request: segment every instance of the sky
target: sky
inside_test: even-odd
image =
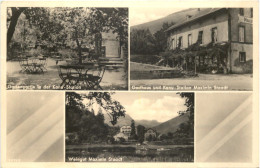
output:
[[[185,9],[186,8],[171,8],[167,7],[163,8],[153,8],[149,7],[145,8],[143,7],[137,8],[131,7],[130,10],[130,15],[129,13],[130,21],[130,26],[132,26],[144,23],[155,20],[159,19],[168,15]]]
[[[164,122],[178,116],[178,112],[186,110],[188,108],[184,105],[185,103],[185,98],[181,98],[179,94],[174,93],[160,92],[117,92],[112,95],[112,99],[116,100],[121,103],[121,105],[125,108],[126,112],[126,114],[130,115],[134,120],[156,120],[159,122]],[[94,103],[92,107],[95,113],[97,114],[100,108],[99,104]],[[84,99],[82,103],[88,103],[88,99]],[[100,109],[104,112],[104,109]]]
[[[124,106],[126,110],[126,114],[130,115],[134,120],[156,120],[160,122],[164,122],[178,116],[178,111],[181,111],[186,110],[186,106],[184,105],[185,101],[185,99],[180,97],[180,96],[175,93],[171,93],[147,92],[128,92],[127,94],[123,92],[118,92],[113,95],[114,99],[118,101]]]

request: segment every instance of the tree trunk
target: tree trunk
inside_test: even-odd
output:
[[[95,34],[95,49],[96,59],[99,59],[96,57],[100,57],[102,54],[101,50],[102,48],[102,34],[99,32]]]
[[[78,49],[79,63],[80,64],[82,64],[82,58],[81,47],[81,43],[80,45],[79,41],[77,37],[76,41]]]
[[[11,41],[12,38],[15,31],[15,28],[17,24],[17,22],[19,18],[19,17],[21,14],[26,8],[20,8],[18,9],[14,7],[10,8],[12,9],[12,16],[10,20],[10,24],[8,28],[7,35],[7,47]]]
[[[119,35],[119,50],[118,53],[119,51],[118,55],[120,59],[121,57],[121,45],[122,47],[121,37]]]

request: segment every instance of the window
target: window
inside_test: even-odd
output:
[[[244,9],[243,8],[239,8],[239,14],[242,16],[244,16]]]
[[[192,35],[190,33],[188,36],[188,48],[191,44],[192,46]]]
[[[203,31],[199,31],[198,38],[198,42],[197,40],[198,44],[203,44]]]
[[[246,53],[244,52],[239,52],[239,60],[241,63],[245,63],[246,61]]]
[[[212,28],[212,29],[211,32],[212,30],[211,34],[211,38],[213,43],[217,43],[217,28],[215,27],[216,28]]]
[[[178,42],[178,48],[182,48],[183,45],[182,40],[182,36],[180,36]]]
[[[239,26],[239,42],[245,42],[245,27],[243,26]]]
[[[176,47],[175,43],[175,39],[173,37],[172,42],[172,49],[175,49],[175,45]]]

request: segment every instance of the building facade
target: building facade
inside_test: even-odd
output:
[[[120,46],[120,43],[117,37],[117,35],[116,33],[112,33],[112,31],[108,31],[110,32],[103,32],[102,35],[102,56],[106,58],[123,58],[123,48],[124,47]]]
[[[127,125],[125,125],[120,128],[120,132],[115,135],[114,137],[115,141],[120,141],[120,138],[122,138],[126,141],[128,141],[129,138],[131,134],[131,126]]]
[[[122,126],[120,129],[120,133],[122,133],[128,136],[129,138],[131,134],[131,126],[125,125],[126,126]]]
[[[148,141],[156,140],[157,136],[157,135],[156,131],[150,128],[148,129],[147,129],[146,133],[144,134],[144,138],[147,142]]]
[[[177,49],[184,50],[197,43],[200,46],[206,46],[210,44],[222,46],[227,44],[227,48],[223,51],[225,56],[223,62],[221,66],[225,66],[228,72],[241,73],[247,72],[246,67],[251,64],[252,66],[253,54],[253,8],[208,8],[206,9],[198,9],[198,12],[193,16],[187,16],[186,19],[172,26],[166,31],[168,38],[168,50],[175,50]],[[200,58],[198,65],[201,62],[205,63],[209,62],[205,60],[205,61]],[[211,61],[214,62],[213,58]]]

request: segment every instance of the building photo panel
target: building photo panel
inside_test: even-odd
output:
[[[194,93],[164,93],[148,92],[144,93],[134,92],[118,92],[114,93],[106,92],[66,92],[66,127],[65,148],[66,152],[65,157],[66,162],[194,162]]]
[[[253,8],[175,8],[171,9],[167,8],[130,8],[130,15],[131,22],[130,29],[130,79],[131,90],[222,90],[252,90],[253,84]],[[151,12],[158,17],[150,17]],[[146,16],[140,19],[139,15]]]
[[[36,92],[7,92],[6,101],[7,99],[6,122],[6,162],[64,162],[64,135],[65,131],[64,124],[65,117],[64,116],[64,93],[60,93]]]
[[[7,68],[7,81],[6,88],[9,90],[128,90],[128,8],[106,8],[84,7],[7,7],[7,58],[6,62]]]

